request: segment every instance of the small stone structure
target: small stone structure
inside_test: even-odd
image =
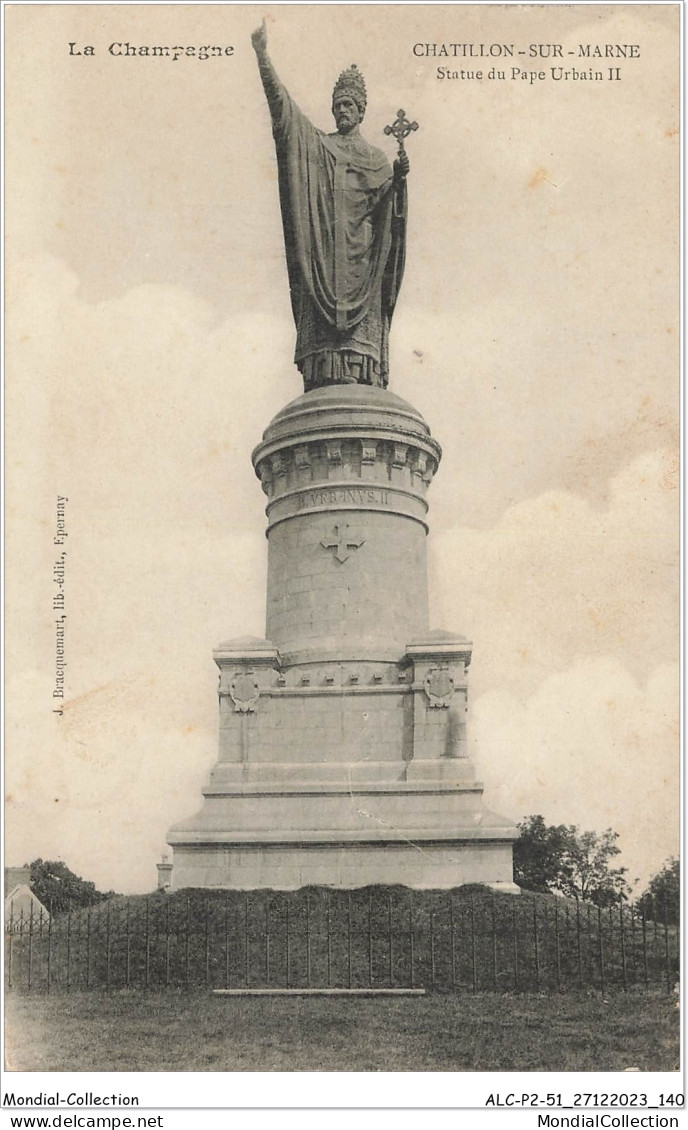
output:
[[[162,891],[169,890],[172,885],[172,875],[173,865],[164,855],[162,861],[156,865],[158,874],[157,883],[157,889]]]

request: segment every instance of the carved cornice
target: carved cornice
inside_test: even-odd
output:
[[[441,459],[441,446],[430,436],[414,433],[407,433],[402,429],[392,427],[385,429],[374,423],[367,427],[348,424],[340,426],[328,426],[316,431],[307,430],[289,435],[270,438],[256,446],[251,457],[256,473],[260,477],[259,467],[264,461],[277,453],[289,453],[293,461],[295,449],[307,449],[309,460],[316,456],[336,464],[341,460],[338,451],[348,441],[353,444],[357,458],[364,463],[370,463],[380,459],[381,449],[385,452],[386,461],[392,462],[396,465],[404,465],[407,461],[406,455],[400,453],[404,445],[409,452],[424,452],[434,474]],[[417,458],[414,453],[411,463]],[[373,444],[376,449],[373,455]]]
[[[269,499],[289,495],[304,489],[329,486],[348,487],[385,487],[393,481],[398,490],[404,483],[407,492],[416,497],[423,497],[437,469],[439,455],[427,441],[399,442],[388,439],[338,436],[324,440],[304,441],[303,437],[266,446],[255,453],[255,469],[263,490]]]
[[[276,668],[280,666],[280,654],[272,642],[268,640],[240,638],[219,644],[213,651],[213,658],[218,667],[222,670],[230,666],[241,665],[253,667],[263,667]]]
[[[460,637],[454,637],[423,640],[408,644],[402,663],[407,666],[413,663],[417,665],[438,663],[442,664],[463,663],[466,670],[469,666],[472,658],[473,644],[467,639]]]

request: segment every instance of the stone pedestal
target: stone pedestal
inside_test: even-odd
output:
[[[267,498],[268,540],[267,639],[237,639],[223,644],[213,653],[220,672],[220,750],[198,815],[171,829],[167,839],[174,849],[173,886],[292,889],[311,883],[350,887],[376,883],[400,883],[416,887],[447,887],[474,881],[512,890],[512,842],[518,833],[512,822],[485,809],[466,746],[467,674],[473,645],[462,636],[428,630],[426,559],[427,493],[442,453],[418,411],[390,392],[357,385],[337,385],[305,393],[276,415],[252,457]]]

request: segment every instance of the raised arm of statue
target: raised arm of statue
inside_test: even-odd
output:
[[[267,32],[264,19],[262,25],[252,33],[252,44],[256,54],[259,71],[271,115],[275,139],[279,140],[289,131],[296,107],[286,89],[282,84],[268,55],[267,48]]]
[[[267,55],[267,30],[264,18],[261,24],[251,35],[252,44],[256,53],[259,57],[264,54]]]

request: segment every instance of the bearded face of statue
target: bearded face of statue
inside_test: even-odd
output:
[[[332,109],[337,131],[342,134],[348,134],[359,124],[362,119],[362,115],[357,104],[351,96],[343,94],[338,96],[334,99]]]

